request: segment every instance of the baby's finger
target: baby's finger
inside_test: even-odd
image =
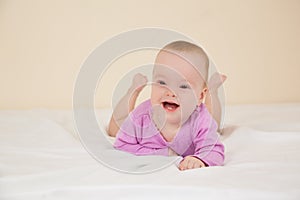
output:
[[[179,169],[182,170],[186,170],[187,168],[187,161],[185,158],[179,165]]]
[[[187,168],[189,169],[193,169],[194,167],[194,162],[195,164],[194,160],[190,160],[190,158],[187,163]]]
[[[179,168],[179,170],[185,170],[185,167],[183,163],[180,163]]]
[[[201,165],[203,164],[199,162],[195,162],[193,168],[199,168],[204,167]]]
[[[201,162],[201,167],[206,167],[205,163]]]

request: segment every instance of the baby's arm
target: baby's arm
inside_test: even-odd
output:
[[[114,144],[114,148],[118,149],[119,150],[131,153],[135,155],[140,155],[138,156],[145,155],[154,155],[173,156],[178,156],[178,154],[170,148],[166,147],[158,149],[152,148],[147,147],[142,145],[138,143],[137,138],[128,135],[124,132],[122,130],[118,133],[117,138]],[[126,121],[123,123],[127,123]],[[129,126],[125,127],[128,128]],[[133,132],[132,130],[131,133]]]
[[[193,141],[193,143],[195,146],[195,151],[193,156],[201,160],[207,166],[219,166],[223,165],[224,159],[224,146],[221,142],[219,136],[217,132],[217,125],[215,121],[209,116],[212,119],[204,121],[209,121],[208,127],[204,128],[201,128],[196,136]]]
[[[222,133],[221,132],[220,127],[222,111],[221,105],[218,94],[218,88],[223,84],[227,77],[225,75],[217,73],[215,73],[213,74],[208,82],[208,91],[205,100],[205,104],[208,110],[213,117],[216,121],[218,126],[218,132]]]
[[[119,102],[115,108],[112,115],[109,123],[108,130],[107,130],[109,135],[115,137],[125,119],[126,119],[129,113],[134,109],[135,103],[139,94],[141,91],[145,86],[147,82],[147,77],[142,75],[143,74],[136,74],[133,79],[132,84],[125,95]]]
[[[115,148],[119,150],[131,153],[137,155],[161,155],[168,156],[169,152],[169,150],[167,146],[163,146],[159,147],[160,146],[148,144],[150,145],[141,144],[140,135],[142,135],[143,129],[141,126],[143,123],[142,124],[140,120],[143,118],[136,118],[135,114],[134,110],[126,119],[123,123],[119,131],[118,132],[114,145]],[[157,139],[153,138],[152,137],[150,143],[155,141]],[[138,126],[136,125],[139,124]]]
[[[117,138],[114,144],[114,147],[119,150],[131,153],[135,155],[140,155],[138,156],[145,155],[162,155],[167,156],[169,155],[169,151],[168,147],[158,149],[152,148],[147,147],[142,145],[138,143],[137,138],[128,135],[124,132],[122,130],[118,133]]]

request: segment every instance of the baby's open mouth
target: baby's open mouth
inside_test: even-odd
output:
[[[172,111],[171,112],[176,110],[179,106],[178,104],[170,102],[165,101],[165,102],[162,103],[164,109],[168,111]]]

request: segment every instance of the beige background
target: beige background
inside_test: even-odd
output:
[[[300,36],[300,0],[252,0],[206,1],[194,0],[180,1],[173,0],[121,1],[47,0],[43,1],[35,0],[0,0],[0,109],[61,108],[71,108],[73,87],[81,65],[91,51],[107,39],[122,32],[141,27],[158,27],[175,30],[193,38],[203,46],[217,65],[218,70],[228,75],[228,79],[224,85],[227,104],[236,104],[300,102]],[[103,79],[107,87],[96,93],[96,107],[110,107],[112,91],[119,77],[133,66],[143,64],[154,59],[154,52],[136,52],[117,61]],[[117,66],[125,66],[122,70]]]

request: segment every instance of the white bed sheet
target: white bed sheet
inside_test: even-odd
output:
[[[226,148],[226,155],[225,166],[180,171],[173,165],[153,173],[136,175],[118,172],[107,167],[96,161],[83,147],[74,130],[72,111],[29,110],[25,111],[0,111],[0,199],[12,200],[17,199],[65,199],[134,199],[185,199],[189,198],[204,199],[300,199],[300,104],[282,104],[280,105],[249,105],[231,106],[226,108],[225,132],[222,138]],[[102,109],[97,111],[102,127],[107,124],[111,111],[107,109]]]

